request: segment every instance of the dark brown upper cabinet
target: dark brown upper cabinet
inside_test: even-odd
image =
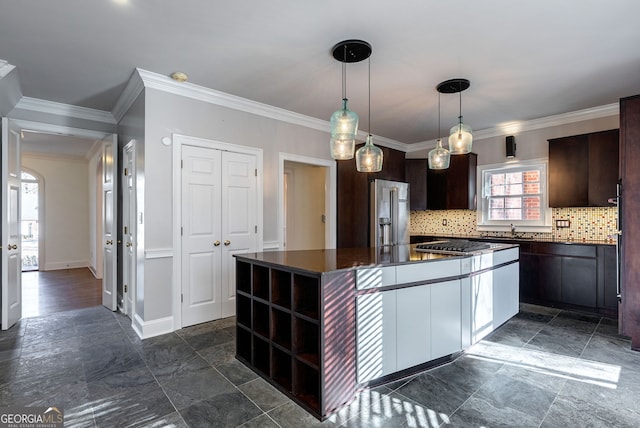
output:
[[[405,181],[405,153],[398,150],[382,147],[383,153],[383,166],[382,171],[375,173],[362,173],[357,171],[355,159],[337,161],[337,248],[343,248],[369,247],[369,181],[375,179],[381,179],[397,181]],[[355,148],[362,147],[362,143]]]
[[[616,185],[618,178],[619,130],[612,130],[548,140],[549,144],[549,206],[554,207],[568,207],[609,206],[608,199],[616,195]]]
[[[450,159],[450,165],[448,169],[444,170],[432,170],[427,168],[427,209],[433,210],[454,209],[461,209],[476,210],[476,186],[477,154],[473,153],[461,155],[452,155]]]
[[[410,210],[427,210],[427,179],[428,159],[405,159],[405,177],[410,186]]]

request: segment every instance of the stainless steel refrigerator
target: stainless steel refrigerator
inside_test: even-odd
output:
[[[409,219],[410,215],[409,206],[409,183],[376,179],[371,181],[370,186],[370,246],[375,247],[409,244]]]

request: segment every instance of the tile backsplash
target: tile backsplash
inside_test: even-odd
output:
[[[575,208],[552,208],[552,231],[548,233],[523,233],[517,232],[519,236],[530,237],[541,240],[564,241],[614,242],[616,229],[617,207],[579,207]],[[410,235],[463,236],[477,237],[481,236],[509,236],[511,232],[492,232],[478,231],[476,226],[477,220],[477,212],[468,210],[441,210],[431,211],[412,211],[410,218]],[[556,228],[556,220],[569,220],[569,227],[563,228]]]

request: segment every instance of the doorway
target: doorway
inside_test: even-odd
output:
[[[337,167],[335,161],[285,153],[279,153],[278,191],[278,243],[269,247],[282,250],[305,249],[336,249],[336,219],[337,211],[336,207]],[[317,236],[324,233],[323,237]]]
[[[325,249],[326,208],[326,191],[325,180],[327,167],[291,161],[284,161],[284,241],[283,245],[285,250]]]
[[[12,136],[17,142],[17,148],[11,152],[17,160],[19,175],[17,205],[21,207],[16,228],[19,233],[18,248],[19,270],[17,275],[4,277],[2,283],[3,292],[17,294],[19,305],[17,318],[37,315],[28,306],[33,297],[39,313],[44,301],[53,300],[48,296],[44,299],[41,284],[61,286],[58,281],[60,275],[65,273],[65,285],[73,283],[78,284],[77,293],[70,291],[61,302],[68,305],[84,291],[90,292],[90,296],[78,303],[82,307],[93,304],[94,285],[101,283],[94,276],[91,262],[97,254],[88,237],[95,229],[102,216],[102,210],[95,206],[89,193],[97,191],[96,181],[100,181],[100,177],[95,175],[96,168],[95,159],[100,158],[106,135],[112,143],[116,143],[115,134],[20,120],[7,119],[3,121],[10,133],[3,132],[3,144]],[[59,305],[51,311],[75,309],[63,305]],[[24,273],[20,274],[23,259],[26,268]],[[8,328],[12,323],[3,323],[3,328]],[[65,295],[64,289],[54,295]],[[62,223],[56,223],[53,219],[61,219]],[[2,314],[7,313],[3,304]],[[80,272],[79,276],[71,274]],[[47,188],[43,188],[46,180]]]
[[[36,173],[26,171],[22,168],[21,175],[21,243],[22,272],[35,271],[39,270],[39,264],[40,256],[39,251],[40,245],[39,245],[41,222],[41,212],[42,204],[40,186],[41,180]]]

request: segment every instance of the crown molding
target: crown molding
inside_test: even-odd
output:
[[[18,102],[14,108],[18,109],[56,115],[105,123],[113,125],[117,123],[114,117],[110,112],[83,107],[66,104],[23,96]]]
[[[142,92],[145,86],[140,74],[141,69],[136,68],[130,77],[125,87],[118,98],[113,108],[111,113],[118,123],[120,122],[131,106]]]
[[[9,73],[15,69],[15,66],[14,66],[10,64],[6,61],[0,59],[0,78],[2,78],[9,74]]]
[[[329,121],[319,119],[269,105],[201,86],[186,82],[177,82],[169,77],[138,68],[136,70],[137,78],[132,77],[131,81],[139,78],[145,88],[150,88],[173,94],[182,96],[215,105],[285,122],[304,127],[329,133],[330,125]],[[374,141],[380,145],[404,151],[408,150],[409,145],[387,138],[374,135]],[[130,94],[124,97],[133,101],[142,90],[137,83],[129,83],[125,89],[125,93],[129,90]],[[368,134],[362,131],[358,133],[358,137],[365,141]],[[118,112],[114,109],[114,116],[119,119]]]
[[[619,102],[605,105],[541,118],[527,121],[514,121],[499,125],[495,127],[473,132],[474,140],[490,138],[511,134],[564,125],[577,122],[619,115]],[[429,140],[418,143],[409,145],[407,152],[413,152],[433,148],[436,144],[436,140]]]

